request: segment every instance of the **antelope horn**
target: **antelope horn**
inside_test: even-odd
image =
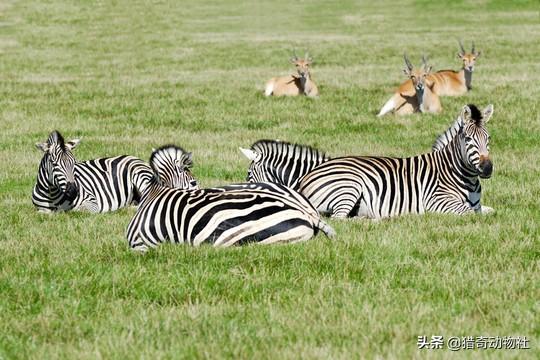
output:
[[[461,54],[464,55],[466,51],[465,50],[461,41],[462,40],[458,40],[458,41],[460,48]]]
[[[297,50],[293,49],[293,58],[292,56],[291,60],[294,61],[298,60],[298,55],[297,57],[296,51]]]
[[[471,53],[474,54],[475,54],[475,44],[473,40],[472,43],[472,48]]]
[[[405,52],[404,55],[404,60],[408,70],[412,72],[413,66],[407,56]]]

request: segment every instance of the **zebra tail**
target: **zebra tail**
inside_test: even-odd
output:
[[[319,220],[317,227],[319,229],[330,239],[331,239],[335,238],[336,234],[335,230],[332,227],[321,220]]]

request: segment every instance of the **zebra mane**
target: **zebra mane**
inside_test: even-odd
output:
[[[251,149],[260,154],[264,156],[269,154],[276,153],[280,154],[287,153],[292,157],[296,158],[304,152],[310,152],[314,157],[321,158],[326,160],[330,158],[326,153],[314,148],[310,146],[297,144],[276,140],[270,140],[262,139],[264,140],[259,140],[252,144]]]
[[[150,159],[150,165],[154,172],[158,176],[164,172],[171,171],[166,168],[172,166],[183,165],[184,168],[189,168],[193,166],[192,159],[192,155],[190,152],[186,152],[183,148],[172,144],[168,144],[153,150]]]
[[[49,136],[47,141],[50,145],[54,144],[58,144],[62,149],[65,149],[65,141],[62,135],[56,130],[52,131]]]
[[[462,126],[463,122],[461,115],[454,122],[443,134],[439,135],[432,146],[432,151],[439,151],[448,145],[451,141],[459,132]]]
[[[483,117],[481,111],[473,104],[469,104],[467,105],[471,111],[471,117],[474,121],[477,126],[480,126],[482,123]]]
[[[439,135],[432,146],[432,151],[439,151],[441,150],[452,141],[452,140],[460,131],[464,123],[461,113],[458,117],[454,122],[443,134]],[[483,119],[481,111],[473,104],[468,104],[471,114],[471,118],[475,123],[476,125],[480,126]]]

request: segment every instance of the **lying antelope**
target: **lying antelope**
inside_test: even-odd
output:
[[[476,60],[481,54],[481,52],[476,52],[474,42],[472,42],[472,47],[471,52],[467,53],[464,48],[460,40],[459,42],[460,50],[456,56],[463,61],[463,65],[461,71],[447,70],[441,70],[428,76],[428,82],[433,84],[432,90],[439,96],[457,96],[462,95],[472,88],[472,74]],[[413,82],[409,79],[400,85],[399,91],[405,93],[413,93]],[[394,97],[388,101],[380,112],[378,116],[382,116],[390,111],[395,110],[396,106],[393,101]]]
[[[385,104],[378,115],[380,117],[391,111],[398,115],[407,115],[415,112],[430,113],[439,113],[442,109],[439,97],[433,90],[434,85],[429,76],[431,71],[432,67],[427,65],[426,57],[422,57],[423,65],[419,68],[414,68],[405,53],[404,60],[407,67],[403,70],[409,79],[399,87],[396,93]]]
[[[457,96],[462,95],[472,88],[471,81],[472,83],[472,73],[474,70],[475,61],[481,54],[481,52],[476,52],[474,42],[472,42],[472,47],[471,52],[467,53],[464,48],[460,40],[459,42],[460,50],[457,54],[457,57],[462,60],[463,64],[461,71],[447,70],[441,70],[429,76],[434,84],[434,91],[440,96]]]
[[[311,78],[309,70],[313,60],[309,56],[307,52],[304,59],[298,58],[295,54],[291,61],[296,67],[298,75],[293,74],[285,77],[276,77],[269,80],[265,87],[265,96],[275,95],[276,96],[296,96],[302,94],[311,97],[319,96],[317,87]]]

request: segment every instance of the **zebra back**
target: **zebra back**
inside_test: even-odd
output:
[[[330,159],[325,153],[309,146],[294,144],[275,140],[259,140],[252,145],[250,149],[240,149],[252,162],[248,171],[247,181],[252,182],[273,182],[293,188],[297,186],[299,180],[317,166]]]

